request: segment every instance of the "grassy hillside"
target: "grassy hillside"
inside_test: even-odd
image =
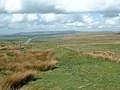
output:
[[[68,35],[58,36],[52,38],[46,37],[39,37],[32,40],[30,42],[27,46],[22,46],[18,44],[17,45],[13,44],[1,44],[0,47],[1,62],[0,65],[1,65],[0,70],[0,78],[1,88],[8,89],[18,89],[18,85],[20,90],[120,90],[120,84],[119,86],[120,80],[120,63],[118,63],[120,60],[120,35],[115,33],[104,32],[98,33],[92,33],[88,32],[90,33],[81,33]],[[18,80],[14,80],[12,79],[13,77],[20,78],[18,84]],[[21,42],[23,43],[28,39],[21,39]],[[19,74],[21,73],[21,76],[18,77],[15,76]],[[15,86],[12,84],[10,84],[14,81]],[[24,70],[25,74],[22,74]],[[25,78],[21,78],[22,75]],[[4,39],[4,41],[6,40],[8,39]]]

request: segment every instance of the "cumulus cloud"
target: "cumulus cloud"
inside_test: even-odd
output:
[[[4,12],[5,11],[9,13],[10,12],[19,12],[21,9],[22,8],[22,4],[20,0],[7,0],[5,4]]]
[[[115,12],[119,12],[120,10],[120,0],[115,0],[117,1],[111,0],[0,0],[0,12],[15,13],[65,13],[82,12],[92,12],[96,11],[103,12],[110,12],[114,11]]]
[[[13,14],[11,20],[11,21],[16,23],[17,22],[23,22],[25,19],[25,14]]]
[[[103,13],[104,18],[105,17],[109,17],[110,18],[119,16],[119,13],[117,12],[112,11],[114,12],[109,12]]]
[[[107,30],[109,27],[116,28],[117,31],[119,27],[117,26],[120,26],[120,16],[109,18],[111,17],[104,17],[104,15],[100,14],[99,13],[97,17],[92,14],[60,14],[50,13],[48,14],[8,14],[10,15],[6,14],[1,14],[0,17],[0,26],[2,31],[2,28],[8,28],[9,30],[12,29],[12,30],[14,29],[19,31],[20,30],[24,31],[28,30],[32,31],[33,30],[80,30],[84,31],[89,30],[94,30],[92,31],[99,29],[104,30],[102,29]]]
[[[30,21],[38,20],[39,19],[37,15],[38,14],[30,14],[26,15],[27,20]]]
[[[120,23],[120,17],[114,17],[112,18],[108,18],[105,20],[105,24],[108,25],[117,25],[115,24]]]
[[[94,20],[90,17],[86,15],[83,15],[83,21],[87,23],[92,23],[93,21]]]
[[[80,28],[85,26],[85,23],[76,21],[77,22],[67,23],[66,22],[66,26],[67,26],[70,27],[68,26],[73,27],[79,27]]]
[[[10,13],[53,13],[51,12],[56,13],[60,13],[63,12],[55,8],[56,2],[56,0],[50,0],[52,1],[46,0],[42,1],[44,0],[2,0],[0,1],[1,5],[0,8],[0,12],[7,13],[5,12]]]
[[[91,30],[119,30],[120,26],[120,12],[119,14],[120,8],[120,0],[115,0],[117,1],[111,0],[0,0],[0,31],[11,31],[13,32],[22,30],[23,31],[45,30],[80,30],[84,31]]]
[[[41,19],[47,22],[49,22],[56,21],[58,16],[58,15],[53,14],[55,13],[51,13],[49,14],[45,14],[41,15]]]

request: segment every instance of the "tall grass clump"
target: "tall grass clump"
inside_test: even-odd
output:
[[[103,51],[94,51],[90,52],[78,50],[75,50],[78,52],[83,55],[85,55],[95,58],[102,58],[109,61],[114,62],[115,62],[119,63],[120,61],[120,54],[116,54],[109,52],[111,51],[105,51],[107,52]]]
[[[3,79],[4,78],[0,77],[0,90],[3,90],[2,85]]]
[[[31,69],[34,69],[42,71],[52,70],[56,68],[57,61],[56,60],[52,60],[53,51],[48,51],[42,52],[38,51],[40,52],[34,51],[29,51],[31,52],[22,53],[18,56],[16,56],[15,61],[14,59],[12,63],[11,61],[11,68],[16,71],[21,71],[25,69],[29,69],[27,70]]]
[[[29,70],[22,72],[17,72],[9,76],[5,83],[5,87],[6,86],[11,89],[13,90],[16,89],[20,88],[28,82],[34,79],[35,75],[35,71]]]
[[[8,77],[8,78],[1,82],[0,84],[1,85],[2,82],[2,86],[0,86],[0,89],[1,90],[15,90],[19,89],[28,82],[34,79],[35,77],[36,72],[34,71],[46,71],[55,69],[57,67],[56,65],[58,61],[54,60],[53,58],[54,52],[53,50],[41,51],[35,51],[37,50],[31,51],[26,51],[20,50],[18,46],[12,47],[14,46],[6,46],[7,48],[6,54],[4,55],[0,55],[0,70],[5,70],[5,73],[7,70],[6,77]],[[9,64],[8,62],[9,60]]]
[[[45,61],[39,62],[32,64],[32,67],[31,68],[42,71],[54,70],[53,69],[57,68],[56,63],[57,65],[57,61],[53,60],[49,61]]]
[[[5,62],[5,56],[4,55],[0,55],[0,71],[3,70],[5,70],[7,68],[7,64]]]

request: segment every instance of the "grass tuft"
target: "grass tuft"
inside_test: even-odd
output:
[[[32,64],[32,68],[35,69],[39,70],[44,71],[52,70],[56,68],[57,61],[53,60],[49,61],[45,61],[39,62]]]
[[[120,54],[113,54],[112,52],[106,51],[108,52],[100,51],[96,51],[90,52],[78,50],[74,50],[80,53],[82,55],[87,55],[94,58],[102,58],[109,61],[114,62],[115,62],[119,63],[120,61]]]
[[[5,56],[4,55],[0,55],[0,71],[3,70],[5,70],[7,68],[7,64],[5,62]]]
[[[28,72],[28,70],[24,72],[17,72],[11,75],[10,75],[5,84],[7,86],[12,89],[15,89],[20,88],[28,82],[34,79],[35,75],[35,71],[29,70]]]

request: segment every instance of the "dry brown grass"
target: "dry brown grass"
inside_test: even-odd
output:
[[[30,70],[28,71],[29,70],[22,72],[17,72],[11,75],[10,75],[5,84],[7,86],[11,89],[15,89],[20,88],[25,84],[30,81],[34,79],[35,75],[35,71]]]
[[[56,67],[57,61],[53,60],[49,60],[51,61],[41,61],[31,62],[27,61],[29,62],[24,61],[21,63],[17,62],[19,63],[14,63],[12,66],[12,70],[17,71],[15,72],[21,71],[33,69],[43,71],[52,70],[56,68],[57,66]]]
[[[45,52],[41,51],[33,51],[23,52],[17,51],[13,50],[15,51],[11,51],[7,52],[10,53],[7,55],[12,55],[16,56],[15,60],[13,61],[23,61],[23,59],[27,61],[27,60],[31,61],[32,60],[36,61],[34,60],[39,60],[43,61],[50,60],[53,53],[53,51],[43,51]]]
[[[87,55],[92,57],[95,58],[102,58],[109,61],[114,62],[115,62],[119,63],[120,61],[120,54],[116,54],[112,53],[109,51],[106,52],[102,51],[96,51],[90,52],[79,50],[75,50],[78,52],[83,55]]]
[[[50,50],[46,51],[42,52],[44,51],[36,51],[22,52],[18,54],[20,55],[16,55],[15,59],[13,60],[9,66],[10,66],[10,68],[16,71],[22,71],[26,69],[35,69],[43,71],[50,70],[54,70],[52,69],[56,68],[57,61],[53,60],[52,61],[52,56],[54,52],[52,51],[54,50]],[[13,52],[9,52],[15,55]]]
[[[3,80],[2,76],[1,78],[0,76],[0,90],[3,90],[2,84]]]
[[[9,45],[4,45],[0,46],[0,50],[20,50],[28,48],[31,48],[31,46],[24,46],[11,44]]]
[[[0,55],[0,59],[4,59],[4,55]]]
[[[19,71],[24,71],[28,69],[26,67],[30,65],[26,63],[26,65],[24,65],[23,63],[15,63],[13,65],[11,65],[11,69],[17,72],[19,72]],[[26,66],[27,65],[27,66]]]
[[[20,48],[18,46],[14,45],[6,45],[1,47],[0,46],[0,50],[18,50]]]
[[[7,70],[11,72],[16,72],[12,74],[11,74],[6,81],[2,81],[4,89],[5,90],[11,90],[20,88],[25,84],[34,78],[35,74],[36,73],[32,70],[38,70],[43,71],[52,70],[56,68],[57,67],[56,65],[58,61],[52,59],[54,54],[54,50],[40,51],[35,50],[33,51],[24,51],[18,50],[21,48],[10,46],[4,46],[1,48],[7,48],[6,51],[7,52],[6,55],[8,55],[5,57],[4,55],[0,55],[0,69],[3,70]],[[10,57],[9,63],[5,63],[6,59],[6,57],[7,57],[7,61]],[[1,87],[0,87],[1,90],[3,88]]]
[[[3,80],[2,76],[1,78],[0,76],[0,86]]]
[[[3,90],[2,86],[0,86],[0,90]]]
[[[5,56],[4,55],[0,55],[0,70],[5,70],[7,68],[7,64],[5,62]]]
[[[52,70],[56,68],[56,65],[57,61],[53,60],[49,61],[47,61],[37,62],[31,65],[33,69],[35,69],[43,71]]]
[[[10,56],[19,56],[21,54],[20,50],[9,50],[8,52],[7,50],[7,55]]]
[[[88,53],[88,55],[93,57],[96,58],[102,58],[109,61],[116,62],[120,62],[119,58],[120,60],[120,55],[118,54],[114,54],[108,51],[109,52],[97,51],[96,52]],[[118,58],[117,59],[115,58],[117,55]]]

